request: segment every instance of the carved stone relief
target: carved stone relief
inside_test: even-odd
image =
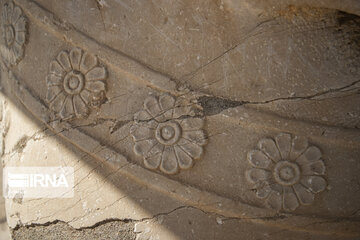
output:
[[[99,65],[97,57],[81,50],[78,48],[74,48],[69,53],[66,51],[61,51],[57,56],[50,64],[49,73],[46,78],[46,82],[48,87],[47,100],[50,105],[50,109],[63,120],[74,118],[74,117],[79,118],[85,117],[89,114],[89,107],[100,106],[105,98],[106,84],[105,82],[107,75],[105,67]]]
[[[143,194],[145,188],[163,195],[177,206],[178,202],[231,219],[250,219],[266,225],[268,220],[280,216],[295,218],[284,222],[273,220],[285,229],[306,231],[311,227],[297,225],[296,219],[316,220],[320,222],[325,218],[351,218],[360,206],[353,196],[355,185],[349,190],[341,187],[359,178],[356,172],[360,142],[357,128],[346,129],[339,125],[323,124],[326,120],[310,122],[300,117],[291,117],[291,112],[306,112],[295,108],[288,111],[286,104],[299,106],[308,100],[316,101],[319,96],[325,98],[315,104],[321,106],[331,98],[342,97],[357,90],[359,81],[351,82],[357,73],[352,70],[343,87],[335,70],[326,90],[320,78],[309,87],[304,87],[299,79],[307,78],[308,72],[298,70],[312,68],[305,64],[307,56],[319,57],[317,42],[306,36],[293,44],[302,28],[298,26],[304,19],[295,14],[293,22],[281,16],[261,22],[256,13],[250,19],[257,19],[256,32],[246,35],[250,30],[246,26],[241,32],[244,38],[225,39],[230,42],[240,42],[216,57],[206,56],[210,59],[201,63],[180,65],[189,57],[181,54],[191,41],[176,43],[178,55],[169,63],[163,60],[163,66],[182,66],[175,70],[167,67],[174,77],[159,71],[146,62],[153,56],[145,51],[134,50],[133,54],[144,54],[145,63],[131,55],[123,45],[116,43],[110,44],[107,39],[91,35],[72,22],[62,21],[52,11],[68,17],[61,9],[46,10],[47,2],[27,0],[3,3],[1,52],[6,78],[6,92],[28,110],[49,130],[62,137],[79,151],[92,158],[88,173],[85,163],[79,163],[80,155],[69,157],[70,165],[81,164],[85,176],[78,184],[86,197],[88,184],[98,186],[93,192],[98,199],[89,200],[95,208],[88,211],[70,201],[69,206],[81,212],[69,222],[76,227],[90,226],[100,220],[127,216],[134,213],[122,206],[133,206],[131,201],[137,202],[140,207],[147,196],[135,197],[121,206],[122,213],[117,215],[117,204],[127,197],[119,195],[138,183]],[[20,224],[32,224],[58,220],[53,213],[36,219],[31,202],[18,207],[30,217]],[[327,21],[317,20],[306,25],[305,30],[334,24],[333,12],[325,10],[319,15]],[[41,42],[49,46],[49,53],[40,53],[36,36],[28,35],[28,29],[42,35]],[[105,163],[111,167],[101,181],[91,174]],[[110,175],[120,179],[127,184],[116,183],[106,190],[100,188]],[[316,44],[315,50],[295,58],[299,46]],[[25,153],[14,153],[14,162],[9,161],[13,156],[7,156],[9,164],[21,164],[24,158],[31,162]],[[277,66],[276,71],[266,65],[270,60],[262,55],[266,48],[271,56],[282,56],[270,62]],[[107,194],[113,202],[100,209],[102,194]],[[279,104],[288,115],[277,115],[271,104]],[[356,231],[343,229],[341,224],[335,223],[334,233],[339,229],[345,234]],[[183,39],[191,39],[197,28],[191,28]],[[272,39],[266,36],[268,30],[281,32]],[[350,199],[343,209],[335,207],[346,198]],[[174,42],[165,35],[165,44],[168,49]],[[286,57],[290,63],[289,71],[281,64]],[[102,19],[106,35],[111,39],[112,31],[106,32],[107,22]],[[346,173],[339,173],[335,170],[339,166],[350,170]],[[9,220],[12,227],[16,227],[18,222],[14,217]],[[150,23],[152,34],[159,34],[159,30]],[[209,42],[224,41],[217,32],[217,40],[209,38]],[[289,86],[300,92],[299,96],[287,90]],[[96,2],[99,12],[107,6]],[[323,233],[329,229],[325,226],[318,230]],[[83,194],[73,201],[81,202]],[[28,21],[21,9],[25,12],[32,21]],[[168,50],[161,48],[154,55]],[[141,218],[149,217],[143,210]],[[119,9],[117,2],[108,0]],[[282,43],[288,40],[285,51]],[[109,7],[110,16],[116,17]],[[236,15],[232,21],[240,21]],[[261,62],[261,70],[255,68]],[[25,42],[28,50],[24,55]],[[4,118],[0,114],[0,125]],[[13,135],[19,134],[12,128]],[[288,53],[287,48],[296,51]],[[292,80],[286,80],[288,73]],[[282,86],[283,80],[289,85]],[[66,219],[66,214],[58,219]],[[32,75],[34,69],[40,70]],[[323,61],[332,61],[324,57]],[[228,25],[225,32],[230,32]]]
[[[135,123],[130,130],[135,142],[134,149],[135,153],[143,157],[145,166],[150,169],[158,169],[167,174],[172,174],[177,173],[179,169],[188,169],[192,167],[195,159],[199,159],[203,152],[203,146],[207,143],[207,139],[202,129],[204,120],[201,118],[193,117],[194,113],[191,106],[183,106],[173,97],[169,95],[163,95],[158,98],[152,96],[146,99],[144,103],[144,109],[139,112],[135,115]]]
[[[310,146],[305,138],[301,137],[291,137],[291,135],[286,133],[281,133],[275,137],[275,141],[270,138],[266,138],[259,141],[258,146],[259,150],[253,150],[248,153],[248,161],[254,167],[246,172],[249,181],[255,184],[256,192],[257,197],[265,200],[268,206],[279,210],[283,209],[286,211],[293,211],[301,205],[310,205],[314,200],[315,194],[325,190],[327,183],[323,176],[325,173],[325,166],[322,157],[321,151],[316,146]]]
[[[20,7],[16,5],[11,1],[5,2],[2,11],[2,21],[1,25],[2,45],[1,52],[5,61],[12,65],[17,64],[24,56],[24,51],[27,35],[27,19],[24,15]]]

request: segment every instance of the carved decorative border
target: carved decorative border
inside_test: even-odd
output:
[[[60,124],[56,121],[50,121],[49,110],[43,103],[39,102],[23,84],[12,73],[7,67],[2,65],[9,73],[9,77],[13,84],[13,89],[19,99],[29,111],[61,136],[67,140],[71,139],[72,143],[85,152],[102,161],[109,163],[118,168],[120,173],[126,175],[133,180],[188,204],[210,212],[218,213],[227,217],[246,219],[264,224],[262,219],[275,216],[276,210],[258,208],[244,203],[234,201],[217,195],[184,185],[159,174],[147,170],[135,164],[131,163],[122,155],[102,145],[97,141],[89,136],[65,123]],[[29,0],[16,0],[32,21],[61,39],[65,38],[71,43],[97,55],[108,65],[116,69],[131,79],[142,83],[155,89],[170,93],[176,96],[182,93],[177,88],[176,83],[162,74],[147,68],[124,54],[102,44],[80,32],[70,25],[58,21],[54,15],[41,8],[35,3]],[[343,135],[343,139],[333,138],[331,142],[348,148],[359,148],[359,141],[352,141],[359,138],[355,132],[343,130],[340,134],[336,127],[321,126],[321,129],[327,129],[327,136],[334,136]],[[242,110],[247,111],[257,118],[261,118],[263,123],[280,132],[284,131],[284,126],[266,121],[268,115],[254,111],[250,109]],[[248,127],[254,127],[256,123],[255,119],[241,121],[229,110],[223,116],[239,125],[251,122]],[[292,120],[288,120],[295,122],[304,127],[319,130],[320,125],[303,123]],[[328,137],[323,137],[319,134],[316,138],[320,141],[328,140]],[[168,169],[163,167],[162,170],[167,173],[173,173],[175,169]],[[162,139],[164,145],[166,139],[160,133],[154,135]],[[203,146],[206,142],[201,142],[206,138],[199,138],[198,146]],[[176,121],[171,127],[176,130],[176,126],[184,127]],[[64,52],[60,52],[58,58],[69,55]],[[292,230],[304,230],[300,227],[292,226]],[[277,227],[289,228],[290,224],[282,226],[277,223]],[[137,137],[134,129],[132,133],[136,142]],[[69,114],[60,115],[66,120]],[[77,116],[75,109],[73,113],[70,117]],[[290,129],[297,133],[299,129]],[[68,67],[62,65],[62,70]],[[95,153],[93,149],[100,149]],[[325,233],[320,229],[318,233]],[[193,158],[200,156],[194,154]],[[58,59],[58,63],[63,61]],[[68,69],[67,73],[72,71]]]

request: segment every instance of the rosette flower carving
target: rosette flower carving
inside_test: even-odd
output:
[[[78,48],[74,48],[69,53],[65,51],[61,51],[57,56],[50,64],[49,73],[46,79],[47,85],[48,86],[47,99],[50,108],[57,115],[64,120],[74,118],[74,117],[79,118],[87,116],[89,112],[89,108],[93,106],[99,106],[105,98],[105,80],[107,76],[106,70],[103,66],[99,66],[97,57],[81,50]]]
[[[23,13],[21,9],[12,2],[10,1],[9,3],[5,3],[2,10],[2,35],[3,45],[2,52],[6,61],[7,61],[11,64],[16,64],[23,58],[24,54],[24,48],[26,40],[27,30],[27,20]]]
[[[135,142],[134,149],[135,153],[143,157],[145,166],[150,169],[158,169],[167,174],[175,174],[181,169],[188,169],[192,167],[194,159],[199,159],[203,152],[203,146],[207,143],[207,139],[202,129],[204,122],[203,118],[191,117],[192,107],[188,106],[183,106],[175,100],[175,98],[169,95],[162,95],[158,99],[152,96],[148,98],[144,101],[144,109],[135,115],[135,121],[130,131]]]
[[[310,146],[305,138],[297,137],[292,138],[290,134],[282,133],[276,136],[274,140],[269,138],[263,139],[259,141],[258,146],[259,150],[253,150],[248,153],[248,161],[253,167],[246,174],[249,181],[254,184],[256,191],[256,196],[265,200],[267,205],[278,210],[282,209],[286,211],[293,211],[301,205],[310,205],[314,200],[314,195],[324,190],[327,185],[326,180],[322,177],[325,173],[325,166],[323,160],[321,159],[322,155],[321,151],[316,146]]]

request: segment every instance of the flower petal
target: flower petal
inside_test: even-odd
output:
[[[272,161],[262,152],[258,150],[254,150],[249,152],[247,157],[250,164],[255,167],[260,168],[265,168],[265,169],[269,167],[272,163]]]
[[[157,122],[164,122],[172,118],[170,117],[168,117],[163,114],[161,114],[157,116],[154,118]]]
[[[173,118],[179,118],[179,117],[188,115],[189,116],[193,116],[194,114],[192,112],[192,108],[188,106],[178,106],[173,109]]]
[[[130,129],[130,133],[131,133],[134,140],[135,141],[139,141],[149,139],[154,137],[154,130],[153,130],[146,126],[146,124],[134,124]]]
[[[71,96],[67,96],[67,98],[66,98],[62,109],[59,114],[62,119],[68,119],[74,116],[74,111],[72,98]]]
[[[303,176],[300,182],[306,187],[310,190],[315,193],[318,193],[326,189],[327,184],[324,178],[323,178],[319,176]]]
[[[57,86],[49,86],[47,91],[47,95],[46,99],[48,102],[52,102],[58,94],[62,91],[61,87]]]
[[[138,155],[146,156],[150,150],[154,147],[154,145],[158,143],[155,139],[149,139],[147,140],[139,141],[135,143],[134,148],[134,152]]]
[[[268,197],[269,195],[272,191],[271,187],[270,187],[268,182],[266,181],[264,181],[262,182],[258,184],[257,183],[256,190],[256,195],[257,197],[262,199]]]
[[[94,68],[97,64],[98,63],[97,59],[98,58],[93,55],[86,52],[85,52],[82,57],[80,65],[80,71],[84,74],[85,74],[90,70]]]
[[[52,73],[58,76],[64,76],[66,72],[64,70],[58,62],[54,60],[54,62],[53,60],[50,64],[50,73]]]
[[[193,164],[193,159],[183,150],[179,147],[175,145],[174,148],[175,152],[178,162],[180,168],[183,169],[190,169]]]
[[[152,119],[152,117],[147,111],[143,110],[140,111],[136,113],[135,112],[134,119],[137,121],[146,121]]]
[[[157,100],[154,96],[149,96],[151,97],[146,98],[144,102],[144,107],[148,112],[151,116],[155,117],[159,115],[161,112],[161,110],[159,104]]]
[[[65,71],[70,72],[72,70],[72,66],[71,66],[69,57],[67,52],[65,51],[61,51],[58,55],[56,59],[57,59],[58,62],[62,67]]]
[[[80,71],[80,63],[82,55],[82,50],[79,48],[73,48],[70,52],[69,56],[71,65],[74,70]]]
[[[2,19],[6,25],[7,24],[9,23],[7,15],[7,5],[4,5],[2,11]]]
[[[86,80],[91,81],[100,80],[104,80],[106,77],[106,71],[104,67],[96,67],[92,69],[85,75]]]
[[[162,153],[164,150],[164,145],[160,144],[158,141],[157,143],[153,145],[146,155],[143,156],[146,158],[150,157],[159,153]]]
[[[97,92],[105,91],[105,83],[101,81],[86,81],[85,86],[86,89],[92,92],[99,93]]]
[[[156,143],[148,152],[144,157],[144,163],[147,168],[152,169],[156,169],[160,166],[162,155],[163,150],[164,152],[164,146],[159,143]]]
[[[89,91],[85,89],[83,89],[80,93],[80,95],[82,99],[86,104],[90,104],[89,103],[91,99],[91,95]]]
[[[319,161],[312,162],[305,164],[301,165],[302,174],[305,175],[321,175],[325,174],[325,166],[323,161],[321,160],[317,160]]]
[[[270,196],[266,199],[266,203],[269,207],[273,209],[280,210],[282,207],[282,194],[277,192],[271,192]]]
[[[173,113],[174,109],[170,109],[166,111],[162,114],[161,115],[164,119],[165,121],[169,119],[172,119],[173,117]]]
[[[275,137],[275,141],[280,152],[282,159],[287,160],[289,156],[291,148],[291,135],[287,133],[280,133]]]
[[[277,162],[277,161],[281,160],[281,157],[278,149],[275,143],[272,139],[268,138],[266,138],[261,140],[260,139],[258,146],[262,152],[263,152],[270,158],[274,161]]]
[[[175,102],[175,98],[167,94],[160,96],[159,99],[160,106],[163,112],[164,111],[165,111],[170,109],[174,107]]]
[[[62,109],[64,102],[66,98],[66,95],[61,91],[50,104],[50,109],[51,109],[56,112],[58,112]]]
[[[7,5],[6,9],[9,22],[10,20],[11,22],[11,19],[13,11],[14,6],[13,2],[10,1]]]
[[[160,170],[165,173],[169,174],[173,174],[177,172],[178,170],[178,165],[177,160],[173,147],[166,146],[164,150],[162,155],[162,159],[160,167]]]
[[[161,160],[162,156],[162,152],[158,152],[158,153],[152,155],[146,158],[144,158],[144,164],[147,168],[152,169],[157,169],[159,167]]]
[[[271,185],[270,183],[270,188],[274,191],[280,193],[284,192],[283,191],[283,186],[277,183],[272,183]]]
[[[204,119],[200,118],[187,118],[182,120],[181,124],[183,131],[196,130],[201,129],[203,127],[204,123]]]
[[[62,78],[53,74],[49,74],[48,76],[47,74],[46,81],[48,86],[61,85],[62,83]]]
[[[75,113],[77,117],[86,117],[88,114],[88,108],[85,103],[81,98],[80,95],[76,95],[73,97],[73,101]]]
[[[151,120],[146,122],[147,126],[151,129],[156,130],[159,124],[159,123],[154,120]]]
[[[15,31],[18,32],[25,32],[26,30],[26,22],[27,22],[26,18],[22,16],[23,17],[20,17],[17,21],[14,26],[15,26]]]
[[[291,151],[290,154],[290,158],[291,160],[295,160],[305,151],[308,146],[308,142],[306,138],[297,136],[295,136],[292,141]]]
[[[268,179],[271,175],[269,171],[263,169],[253,168],[246,171],[246,176],[248,180],[252,183],[257,183]]]
[[[207,142],[207,137],[205,135],[204,131],[200,130],[195,130],[197,131],[185,131],[182,133],[182,137],[198,145],[202,146],[206,144]]]
[[[201,156],[203,152],[203,151],[202,147],[183,138],[181,138],[177,144],[180,148],[181,148],[190,156],[194,159],[199,159]]]
[[[15,34],[15,40],[19,45],[23,45],[25,43],[26,39],[26,33],[24,32],[18,32],[16,33]]]
[[[15,7],[14,8],[12,15],[12,23],[16,23],[17,19],[18,20],[22,13],[21,9],[17,6]]]
[[[314,146],[309,147],[307,150],[306,150],[304,154],[309,161],[316,161],[320,159],[322,155],[322,154],[319,148]]]
[[[304,187],[303,185],[299,184],[295,184],[293,187],[301,204],[303,205],[307,205],[311,204],[314,200],[314,194]]]
[[[14,44],[12,46],[14,55],[16,59],[14,60],[16,61],[22,58],[24,53],[24,50],[23,45],[21,45],[16,42],[14,42]]]
[[[293,211],[299,206],[299,202],[292,188],[290,187],[286,187],[284,188],[283,199],[283,209],[286,211]]]
[[[296,162],[300,165],[305,165],[313,161],[316,161],[320,159],[322,154],[321,155],[321,151],[318,148],[314,146],[310,146],[310,147],[306,149],[306,151],[299,156],[296,160]]]

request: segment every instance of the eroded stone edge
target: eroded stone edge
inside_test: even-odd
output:
[[[162,224],[164,217],[168,217],[175,216],[183,211],[197,211],[208,217],[213,216],[214,213],[204,211],[200,209],[190,206],[179,206],[167,212],[163,212],[153,215],[152,217],[139,219],[123,219],[111,218],[100,221],[93,225],[77,228],[66,222],[59,220],[50,221],[42,224],[34,223],[25,226],[19,225],[11,229],[12,233],[14,233],[22,229],[27,229],[37,227],[45,227],[59,224],[63,224],[79,231],[87,229],[95,229],[103,225],[116,222],[120,224],[126,223],[131,225],[133,232],[138,236],[143,235],[143,237],[149,237],[152,232],[144,232],[141,225],[146,225],[150,223],[155,223]],[[358,237],[359,235],[356,231],[357,227],[356,223],[347,220],[349,232],[331,231],[325,229],[323,230],[319,229],[324,223],[335,224],[337,220],[325,220],[318,221],[318,219],[312,219],[312,222],[309,224],[307,219],[301,219],[296,225],[305,226],[313,225],[313,229],[310,230],[297,227],[293,228],[285,228],[281,225],[275,225],[275,221],[281,221],[281,216],[275,216],[277,217],[267,218],[268,226],[274,227],[274,234],[285,231],[300,233],[337,237],[348,238]],[[219,215],[217,215],[215,224],[223,224],[229,221],[237,221],[239,224],[246,221],[246,219],[238,218],[230,218]]]

